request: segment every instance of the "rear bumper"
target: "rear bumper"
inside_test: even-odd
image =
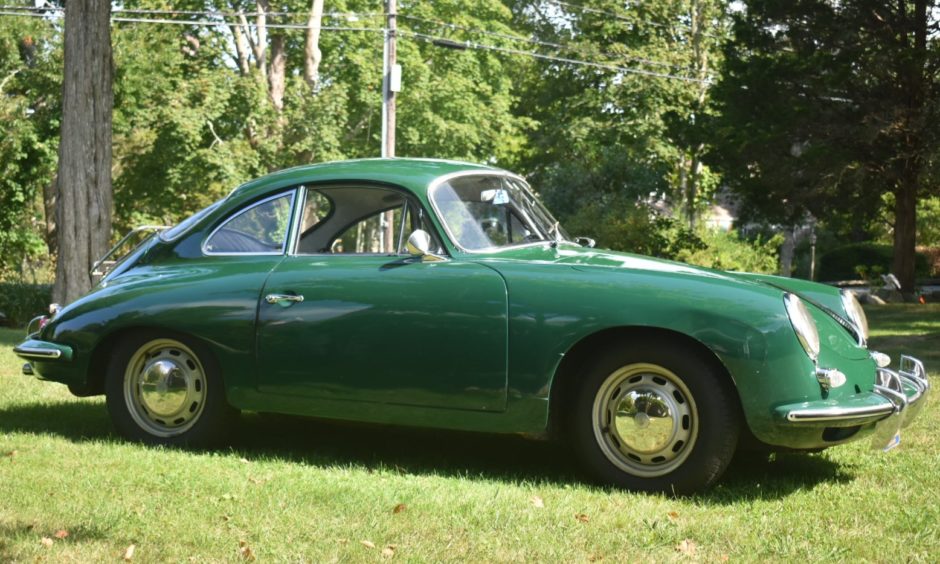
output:
[[[73,349],[66,345],[35,339],[30,337],[14,347],[13,352],[28,362],[21,368],[24,375],[33,376],[54,381],[71,382],[69,375],[75,371],[72,361],[73,357]]]
[[[923,363],[915,358],[903,355],[897,371],[884,368],[878,369],[876,381],[872,392],[857,394],[838,400],[824,400],[779,406],[774,411],[777,418],[783,425],[794,428],[851,429],[873,431],[872,446],[882,448],[897,436],[900,429],[910,424],[922,408],[930,388],[930,384]],[[834,433],[831,436],[847,439],[853,435]]]
[[[29,338],[13,348],[13,352],[18,356],[26,360],[51,361],[71,361],[73,352],[70,346]]]

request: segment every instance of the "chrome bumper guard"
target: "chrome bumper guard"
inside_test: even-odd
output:
[[[786,413],[786,420],[796,423],[821,423],[836,426],[876,424],[871,447],[888,450],[899,442],[899,431],[910,424],[923,407],[924,399],[931,387],[923,363],[914,357],[901,355],[899,370],[895,371],[885,368],[878,368],[873,394],[879,401],[867,405],[847,407],[834,406],[794,409]]]
[[[925,403],[923,400],[931,387],[923,363],[914,357],[902,355],[898,372],[884,368],[878,370],[874,391],[891,401],[895,409],[891,415],[877,424],[871,443],[872,448],[888,450],[900,442],[900,430],[910,424],[917,416]]]

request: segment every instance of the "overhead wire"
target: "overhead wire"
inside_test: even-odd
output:
[[[398,18],[436,25],[450,29],[526,43],[589,55],[598,54],[579,46],[536,39],[519,35],[495,32],[428,18],[399,14]],[[619,55],[606,52],[599,52],[609,58],[618,58],[648,65],[683,70],[692,70],[685,66],[628,55]]]
[[[245,11],[241,12],[162,9],[140,9],[118,8],[113,10],[111,14],[122,13],[134,14],[173,15],[201,16],[214,17],[255,17],[259,15],[279,17],[287,16],[296,17],[306,15],[298,12],[267,11],[260,14],[256,11]],[[369,19],[380,17],[384,17],[384,14],[375,12],[326,12],[321,17],[330,18],[337,18],[354,19],[358,18]],[[0,6],[0,10],[10,10],[40,12],[50,11],[57,12],[64,12],[65,8],[60,6],[15,6],[6,5]]]
[[[256,23],[250,21],[246,24],[224,20],[209,21],[203,20],[187,20],[156,18],[133,18],[118,16],[113,16],[110,21],[121,23],[146,23],[155,24],[186,25],[200,27],[212,27],[236,25],[250,27],[257,27]],[[325,26],[321,25],[319,29],[329,31],[384,32],[384,28],[378,28],[347,26]],[[265,23],[265,28],[278,29],[300,29],[305,30],[309,27],[305,24],[291,24]],[[26,12],[9,12],[0,7],[0,15],[41,18],[47,18],[48,14],[42,14]]]
[[[646,19],[628,17],[623,14],[565,1],[561,0],[540,0],[542,2],[587,13],[609,16],[618,20],[634,24],[641,23],[660,28],[671,28],[670,24],[656,22]],[[711,38],[715,38],[719,36],[713,34],[701,31],[701,35]],[[683,27],[691,27],[691,24],[683,23]]]
[[[463,49],[485,50],[532,57],[538,59],[549,61],[585,66],[631,74],[707,84],[711,84],[711,80],[658,72],[609,64],[548,55],[541,53],[478,43],[470,41],[462,42],[447,38],[409,31],[398,31],[400,36],[413,38],[434,43],[441,42],[448,47]]]
[[[467,40],[461,41],[409,30],[398,30],[399,35],[443,46],[464,49],[490,51],[529,57],[541,60],[595,68],[629,74],[707,84],[711,84],[711,80],[619,65],[608,62],[591,61],[475,42]],[[157,18],[132,18],[120,16],[112,16],[111,21],[121,23],[139,23],[214,27],[235,25],[251,27],[257,27],[256,22],[231,22],[224,19],[212,21]],[[41,18],[48,18],[48,11],[58,13],[65,12],[63,7],[38,8],[11,6],[0,6],[0,15]],[[574,50],[566,45],[525,38],[516,35],[491,32],[448,23],[424,19],[436,23],[440,23],[470,32],[478,32],[511,40],[526,40],[531,43],[561,49]],[[386,28],[346,26],[320,26],[321,30],[330,31],[369,32],[386,33]],[[265,23],[266,28],[277,29],[307,29],[309,25],[303,24],[275,23]],[[201,14],[225,17],[223,13],[187,11],[191,15]],[[153,14],[166,13],[170,14],[183,12],[170,10],[152,10],[145,12]],[[667,65],[673,68],[679,67],[656,61],[644,60],[639,62]]]

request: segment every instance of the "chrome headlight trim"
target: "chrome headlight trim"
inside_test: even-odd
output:
[[[820,341],[818,331],[814,319],[802,299],[791,293],[784,293],[784,303],[790,321],[798,340],[811,360],[816,362],[818,358],[820,350]]]
[[[853,292],[843,288],[840,293],[843,307],[845,310],[850,322],[855,326],[860,342],[859,344],[865,346],[869,337],[869,329],[866,315],[860,303]]]

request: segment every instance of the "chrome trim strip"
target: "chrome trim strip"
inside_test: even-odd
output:
[[[40,315],[33,318],[28,322],[26,329],[26,335],[28,336],[33,334],[37,332],[43,328],[38,325],[44,316]],[[36,331],[32,331],[32,326],[33,328],[34,323],[37,324],[37,328]]]
[[[59,349],[51,349],[32,347],[14,347],[13,352],[20,356],[29,358],[52,359],[57,359],[61,357],[62,353]]]
[[[892,402],[884,405],[853,408],[833,407],[829,408],[797,410],[791,411],[787,414],[787,420],[793,422],[815,422],[838,421],[861,419],[880,419],[889,416],[894,413],[896,408]]]
[[[110,266],[116,265],[116,261],[106,261],[110,257],[130,239],[134,235],[140,232],[147,231],[153,231],[157,233],[171,228],[169,226],[145,225],[134,228],[123,237],[102,257],[93,263],[92,269],[89,274],[92,276],[104,276],[109,272],[99,270],[99,267],[106,263]]]
[[[449,239],[454,248],[461,252],[471,254],[488,254],[505,250],[550,245],[553,241],[541,241],[496,247],[492,247],[476,250],[470,250],[461,246],[443,218],[434,198],[434,193],[439,186],[453,179],[468,176],[496,176],[518,180],[531,192],[531,187],[524,178],[508,171],[497,169],[490,170],[482,169],[472,169],[447,174],[434,179],[427,188],[427,199],[430,204],[438,222]]]
[[[287,255],[293,256],[297,254],[296,250],[299,240],[300,231],[302,228],[303,214],[306,206],[307,194],[307,189],[305,185],[301,185],[296,188],[296,194],[295,199],[298,204],[294,206],[291,215],[291,221],[286,244]]]
[[[206,256],[275,256],[284,255],[290,228],[288,224],[288,231],[285,235],[280,251],[272,252],[213,252],[206,249],[206,245],[214,235],[218,231],[230,222],[258,206],[289,194],[290,197],[291,215],[293,215],[294,205],[297,189],[293,188],[260,200],[249,206],[244,208],[237,213],[228,217],[211,232],[203,241],[200,247],[201,252]]]

